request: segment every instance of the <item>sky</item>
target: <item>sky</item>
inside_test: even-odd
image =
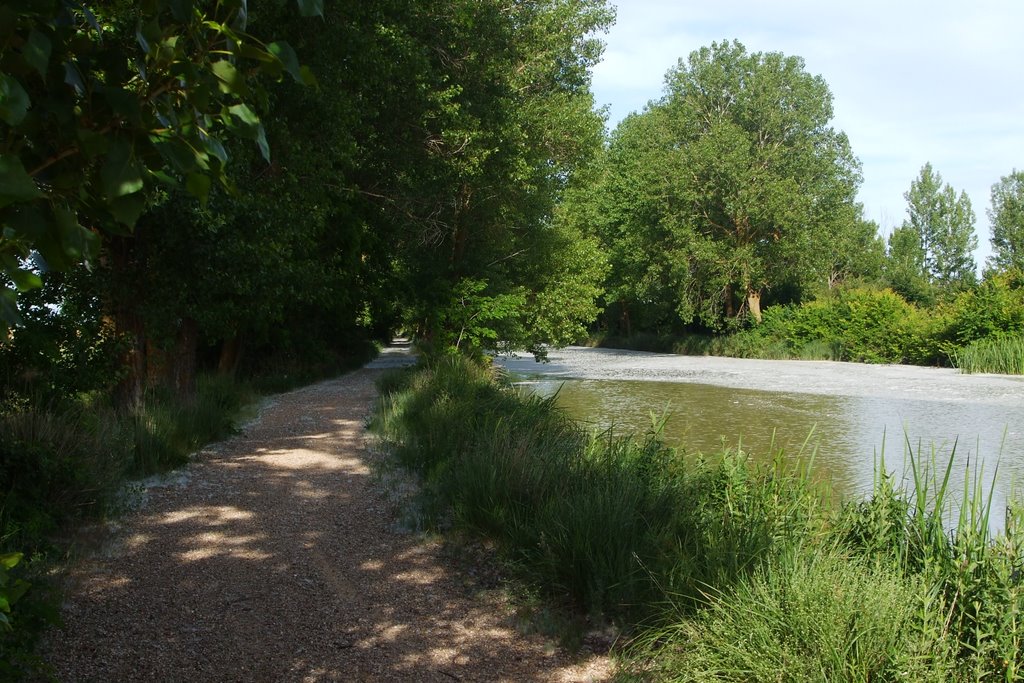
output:
[[[693,51],[717,41],[738,39],[751,52],[776,52],[804,58],[806,72],[824,77],[834,97],[834,127],[848,134],[853,152],[862,162],[863,180],[858,196],[866,218],[876,221],[885,237],[907,217],[904,194],[927,161],[958,192],[967,192],[977,219],[979,268],[990,253],[988,217],[991,186],[1016,169],[1024,169],[1024,0],[856,0],[610,0],[617,8],[617,22],[603,38],[606,45],[603,60],[593,70],[593,89],[598,106],[608,106],[609,130],[627,115],[662,97],[665,73]]]

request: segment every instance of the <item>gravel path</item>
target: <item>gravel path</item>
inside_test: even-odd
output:
[[[734,388],[838,396],[861,396],[891,399],[921,399],[1019,406],[1024,398],[1024,377],[986,374],[962,374],[956,369],[900,365],[885,365],[824,361],[764,360],[649,353],[612,349],[569,347],[550,351],[548,363],[536,363],[532,357],[500,358],[496,361],[511,372],[527,375],[534,374],[557,378],[633,380],[700,383]]]
[[[610,678],[608,659],[596,655],[575,663],[537,636],[525,636],[515,631],[511,610],[496,591],[481,591],[452,568],[440,545],[396,530],[384,490],[371,471],[363,424],[376,393],[373,382],[380,370],[372,368],[276,397],[241,435],[205,451],[180,474],[146,491],[146,504],[120,523],[101,556],[78,564],[63,612],[66,628],[50,637],[47,656],[60,681],[447,681],[601,681]],[[376,368],[395,363],[386,356]]]

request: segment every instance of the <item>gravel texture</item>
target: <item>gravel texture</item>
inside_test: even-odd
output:
[[[764,360],[703,356],[689,356],[597,348],[570,347],[550,351],[547,363],[536,363],[532,357],[498,358],[497,363],[517,374],[580,379],[600,379],[687,382],[735,388],[837,396],[855,396],[903,399],[921,399],[1019,406],[1024,396],[1024,377],[987,374],[963,374],[954,369],[903,365],[884,365],[826,361]]]
[[[65,628],[49,637],[46,656],[60,681],[601,681],[610,679],[610,662],[600,654],[571,659],[538,636],[517,632],[513,613],[499,591],[486,591],[455,569],[440,544],[397,530],[386,489],[370,468],[375,454],[368,446],[363,425],[375,397],[374,380],[381,368],[403,361],[387,355],[368,369],[276,397],[239,436],[201,452],[186,470],[147,487],[144,504],[110,531],[102,552],[75,564],[63,613]]]

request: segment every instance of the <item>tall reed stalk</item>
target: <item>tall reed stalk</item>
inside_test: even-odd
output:
[[[975,373],[1024,374],[1024,336],[978,340],[953,354],[954,364],[964,373]]]

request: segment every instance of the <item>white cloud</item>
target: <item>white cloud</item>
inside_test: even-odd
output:
[[[738,39],[751,51],[777,51],[804,58],[809,72],[822,75],[835,95],[835,125],[848,133],[854,151],[864,164],[864,182],[859,196],[869,217],[879,222],[884,231],[901,222],[906,212],[903,195],[923,164],[930,161],[948,183],[969,194],[977,216],[981,260],[989,253],[987,209],[991,185],[1014,168],[1024,168],[1024,92],[1020,53],[1024,40],[1024,4],[1017,0],[979,0],[969,3],[950,0],[870,0],[823,3],[818,0],[721,0],[717,3],[658,0],[623,0],[618,3],[618,21],[606,37],[605,60],[594,69],[594,90],[598,104],[610,104],[610,125],[661,96],[665,73],[690,52],[714,41]]]

